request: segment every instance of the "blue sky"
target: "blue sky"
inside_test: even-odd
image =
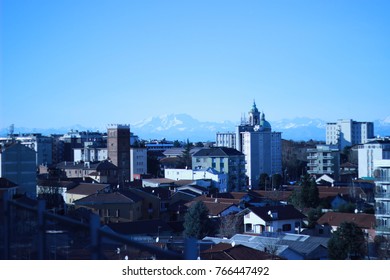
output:
[[[78,124],[100,128],[110,123],[134,123],[151,116],[173,113],[187,113],[202,121],[238,121],[250,108],[254,99],[269,120],[299,117],[309,117],[332,121],[342,118],[351,118],[362,122],[390,117],[390,1],[329,0],[319,1],[250,1],[209,0],[179,1],[128,0],[124,1],[48,0],[3,0],[1,6],[1,71],[0,128],[9,126],[49,128]]]

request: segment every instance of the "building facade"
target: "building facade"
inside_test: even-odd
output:
[[[36,178],[37,174],[36,157],[36,151],[24,145],[17,142],[11,142],[0,145],[0,177],[5,178],[19,186],[18,192],[22,194],[26,194],[27,196],[35,198],[37,194],[36,191]]]
[[[211,168],[221,173],[224,173],[228,175],[227,190],[228,192],[232,191],[236,191],[243,190],[247,186],[245,170],[245,158],[244,154],[240,152],[235,149],[223,147],[215,147],[211,148],[204,148],[193,154],[192,159],[192,170],[201,169],[206,169]]]
[[[227,192],[228,186],[227,184],[228,180],[228,174],[220,172],[212,168],[205,168],[201,169],[164,169],[165,176],[164,177],[168,179],[177,180],[212,180],[212,187],[218,189],[220,193]]]
[[[27,134],[13,135],[13,139],[30,148],[36,151],[36,165],[38,166],[42,164],[47,165],[53,163],[52,155],[53,153],[52,148],[53,150],[53,140],[51,137],[45,136],[39,133],[32,134]],[[11,141],[11,138],[0,138],[0,141],[4,142]]]
[[[138,175],[147,174],[147,149],[145,148],[139,148],[131,147],[130,150],[130,162],[131,160],[130,169],[130,180],[134,182],[134,175],[136,174]]]
[[[307,172],[312,175],[315,175],[319,177],[326,174],[331,176],[335,181],[339,180],[340,166],[340,152],[338,148],[334,146],[326,145],[317,145],[316,148],[311,148],[307,150],[308,154],[307,158],[308,160],[307,168]]]
[[[90,162],[103,161],[108,159],[108,154],[106,145],[102,143],[94,142],[84,142],[84,147],[82,148],[75,148],[73,149],[74,153],[74,161],[77,162],[83,161],[84,162]]]
[[[374,173],[376,187],[375,192],[375,202],[376,210],[375,208],[376,226],[376,234],[386,236],[389,240],[390,236],[390,160],[389,159],[385,160],[378,160],[374,161],[375,170]]]
[[[374,138],[374,126],[373,122],[358,122],[351,119],[341,119],[336,122],[331,122],[327,123],[326,128],[326,145],[337,145],[340,150],[344,149],[347,146],[351,146],[359,144],[364,144],[370,139]]]
[[[381,160],[390,159],[390,138],[376,138],[378,139],[373,139],[364,144],[358,145],[358,174],[359,178],[369,177],[373,177],[375,168],[374,163],[377,160]]]
[[[236,138],[236,133],[234,132],[217,132],[216,137],[216,146],[219,147],[225,147],[237,149]]]
[[[118,167],[118,181],[119,185],[124,185],[124,183],[130,181],[130,125],[125,125],[113,124],[108,126],[107,131],[107,149],[108,157],[111,162]]]

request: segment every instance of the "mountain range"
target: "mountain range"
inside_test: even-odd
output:
[[[217,132],[234,132],[238,123],[227,121],[222,122],[200,121],[187,114],[167,114],[148,118],[144,120],[131,124],[131,131],[142,139],[148,140],[153,139],[163,139],[184,141],[188,139],[192,142],[203,141],[215,141]],[[301,141],[314,140],[325,141],[326,121],[317,119],[302,117],[303,118],[285,119],[274,121],[270,121],[273,131],[282,132],[282,138],[288,140]],[[86,127],[79,125],[75,125],[70,127],[66,127],[46,129],[28,128],[15,127],[15,133],[41,133],[44,135],[65,133],[71,130],[86,131],[104,131],[106,128],[98,128]],[[374,130],[376,135],[385,136],[390,136],[390,117],[383,120],[378,120],[374,121]],[[0,129],[0,135],[7,135],[9,128]]]

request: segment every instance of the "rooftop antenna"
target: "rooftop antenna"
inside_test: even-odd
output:
[[[8,135],[12,142],[14,141],[14,124],[11,124],[9,127],[9,133]]]

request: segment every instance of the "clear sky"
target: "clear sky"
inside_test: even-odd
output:
[[[238,121],[243,113],[248,112],[254,99],[269,121],[298,117],[320,118],[326,121],[335,121],[341,118],[351,118],[362,122],[390,117],[390,1],[366,0],[281,1],[275,0],[234,1],[224,0],[123,0],[104,1],[94,0],[1,0],[1,71],[0,128],[9,126],[46,128],[80,124],[85,126],[100,127],[110,123],[134,123],[151,116],[173,113],[187,113],[200,120],[221,121],[225,120]]]

